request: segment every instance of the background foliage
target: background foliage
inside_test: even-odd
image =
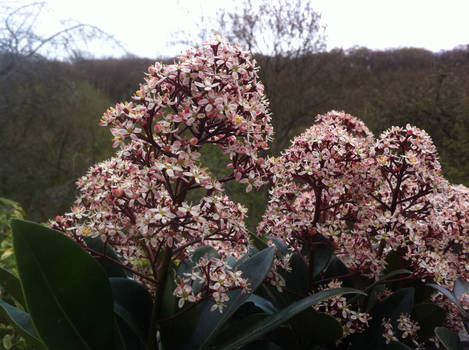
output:
[[[17,274],[16,266],[13,251],[12,237],[8,220],[15,218],[20,219],[24,218],[24,213],[20,205],[13,201],[4,198],[0,198],[0,267],[8,270]],[[6,324],[2,323],[0,318],[0,349],[12,349],[13,347],[16,349],[26,349],[26,344],[22,338],[14,331],[12,327]],[[14,304],[14,300],[0,287],[0,299]]]
[[[439,150],[444,174],[451,182],[469,185],[469,77],[469,47],[435,54],[421,49],[406,49],[383,51],[373,51],[362,48],[346,51],[339,50],[289,57],[256,56],[262,69],[260,73],[270,100],[276,135],[270,152],[277,154],[287,146],[290,139],[311,125],[314,116],[332,109],[343,110],[359,117],[377,134],[392,125],[412,124],[429,132]],[[154,61],[140,58],[104,59],[76,59],[68,63],[48,60],[40,57],[27,57],[7,75],[0,77],[0,150],[0,196],[18,201],[24,207],[29,219],[42,222],[69,209],[75,195],[75,181],[92,164],[112,156],[110,134],[97,126],[100,117],[106,108],[131,95],[143,78],[145,70]],[[253,228],[263,212],[266,192],[245,194],[243,185],[235,185],[226,189],[234,200],[242,202],[249,208],[248,225]],[[221,154],[210,150],[204,160],[207,167],[218,173]],[[0,56],[0,66],[10,60],[7,53]]]

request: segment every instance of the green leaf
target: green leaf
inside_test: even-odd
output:
[[[173,293],[176,287],[175,280],[176,272],[174,266],[170,266],[167,275],[164,289],[162,299],[163,297],[163,302],[161,308],[161,318],[166,318],[171,316],[175,314],[178,310],[178,301],[177,297],[173,295]]]
[[[213,258],[219,258],[218,252],[212,247],[210,246],[202,246],[198,248],[191,254],[191,259],[194,264],[198,262],[204,256],[208,258],[208,259]]]
[[[308,348],[314,344],[333,344],[343,336],[343,327],[335,318],[325,313],[318,312],[312,308],[308,308],[292,318],[290,322],[295,333],[300,340],[304,347]]]
[[[391,341],[390,343],[386,345],[385,350],[413,350],[410,347],[400,342],[395,341]]]
[[[252,243],[258,250],[262,250],[267,248],[269,247],[267,243],[260,237],[254,233],[250,232],[248,232],[250,238]]]
[[[14,275],[10,272],[8,270],[4,269],[0,265],[0,284],[10,296],[11,296],[19,303],[25,308],[25,303],[23,293],[21,289],[21,285],[19,279]]]
[[[393,321],[397,320],[400,315],[404,313],[408,313],[410,314],[414,305],[414,297],[415,293],[414,288],[402,288],[392,294],[386,298],[380,303],[375,306],[372,311],[372,316],[374,321],[380,322],[384,318],[389,318]]]
[[[382,294],[385,290],[386,289],[384,284],[381,284],[377,285],[369,292],[368,301],[365,308],[365,312],[370,313],[370,312],[375,306],[379,301],[378,300],[378,295]],[[350,299],[350,303],[352,303],[359,299],[356,297],[354,297]]]
[[[120,320],[124,322],[140,342],[141,348],[145,348],[146,339],[149,329],[153,304],[151,295],[149,293],[140,283],[126,278],[110,278],[109,280],[111,287],[114,300],[114,311]]]
[[[140,350],[140,341],[135,335],[125,322],[118,317],[116,317],[114,321],[115,321],[114,325],[115,339],[115,350]]]
[[[405,269],[399,269],[391,272],[382,277],[377,281],[368,286],[365,290],[368,290],[379,284],[385,284],[383,283],[393,277],[404,274],[409,274],[413,273],[409,270]]]
[[[332,257],[334,250],[334,248],[330,245],[318,245],[314,251],[312,277],[315,278],[327,267]]]
[[[469,282],[468,282],[463,279],[459,278],[455,281],[454,286],[454,294],[458,299],[469,291]]]
[[[457,333],[448,329],[444,327],[436,327],[435,330],[435,334],[446,350],[458,350],[459,348],[459,337]]]
[[[269,237],[269,241],[270,239],[274,244],[277,249],[278,253],[282,256],[283,256],[288,253],[288,246],[280,239],[273,237]]]
[[[452,293],[446,289],[439,285],[431,283],[427,285],[431,287],[442,293],[444,295],[452,302],[453,302],[463,316],[465,318],[469,318],[469,314],[461,305],[453,293]]]
[[[84,241],[87,247],[93,250],[98,253],[103,254],[108,258],[95,257],[96,260],[101,264],[105,271],[108,277],[127,277],[127,274],[125,270],[115,262],[120,262],[120,259],[116,253],[109,244],[104,245],[103,241],[98,237],[85,237]],[[113,261],[109,260],[112,259]]]
[[[214,248],[210,246],[201,246],[192,252],[191,257],[191,261],[178,268],[178,275],[180,276],[185,272],[189,273],[192,272],[192,268],[197,264],[202,257],[206,257],[207,259],[214,258],[219,258],[218,252]],[[193,290],[197,292],[201,287],[201,280],[195,280],[192,286]]]
[[[298,348],[299,344],[298,343],[298,338],[294,332],[291,328],[290,324],[288,322],[276,328],[272,331],[262,336],[264,338],[278,345],[283,349],[287,349]],[[248,348],[250,347],[254,349],[256,348],[252,345],[256,343],[249,343]]]
[[[383,318],[389,319],[395,328],[397,327],[397,319],[402,314],[410,314],[414,306],[415,298],[415,289],[410,287],[411,288],[403,288],[396,291],[380,302],[370,301],[373,306],[370,311],[366,310],[371,314],[372,319],[366,335],[360,336],[362,348],[369,349],[380,349],[385,348],[384,338],[382,336],[382,329],[381,322]],[[382,285],[378,285],[374,287],[379,290]]]
[[[345,275],[349,273],[349,271],[345,265],[340,259],[335,256],[333,256],[325,272],[323,277],[328,278],[332,277]]]
[[[421,329],[417,332],[419,341],[426,341],[434,335],[434,329],[438,326],[442,326],[446,316],[445,310],[438,306],[434,304],[426,303],[422,303],[414,306],[411,316],[412,320],[417,321]]]
[[[268,300],[264,298],[254,294],[253,294],[249,296],[249,297],[246,301],[246,303],[250,302],[263,311],[268,314],[272,314],[278,311],[272,303]]]
[[[211,347],[217,349],[219,345],[223,343],[226,339],[230,339],[234,337],[244,333],[248,328],[269,316],[268,314],[262,313],[255,313],[247,316],[242,319],[242,322],[233,322],[226,324],[214,338],[212,342]]]
[[[368,312],[375,306],[377,301],[376,296],[380,293],[384,291],[385,287],[386,281],[396,276],[404,274],[411,274],[412,272],[406,269],[399,269],[391,272],[385,275],[378,280],[366,287],[363,291],[367,292],[371,289],[370,295],[368,301],[365,311]],[[358,297],[353,297],[350,301],[351,305],[356,301]]]
[[[268,333],[281,325],[296,315],[317,303],[338,295],[349,294],[365,294],[359,290],[348,288],[339,288],[337,289],[330,289],[318,292],[312,295],[294,303],[278,312],[277,314],[272,315],[252,326],[243,334],[228,340],[220,347],[216,350],[229,350],[236,349]]]
[[[286,286],[287,288],[296,292],[300,295],[304,296],[308,294],[308,278],[306,277],[308,273],[307,267],[302,258],[296,252],[291,255],[290,262],[291,271],[283,273],[285,280]],[[290,298],[290,295],[286,295],[288,301],[289,300],[288,304],[291,302],[297,301],[299,298],[295,296],[291,296],[294,298]],[[285,304],[281,306],[286,306]]]
[[[3,335],[2,343],[3,347],[7,350],[12,349],[14,345],[12,341],[14,337],[13,334],[8,334],[4,336]]]
[[[38,224],[19,220],[12,220],[13,240],[18,269],[27,307],[34,325],[40,337],[50,350],[74,349],[78,350],[91,349],[112,349],[114,343],[113,334],[114,320],[112,296],[110,285],[102,268],[96,261],[76,243],[58,231],[52,230]]]
[[[183,277],[184,273],[188,273],[192,272],[192,269],[199,260],[204,256],[210,257],[219,258],[217,251],[213,247],[209,246],[201,246],[194,250],[191,254],[191,259],[181,263],[177,266],[177,275]]]
[[[227,302],[227,306],[223,313],[209,311],[214,302],[210,300],[203,305],[203,309],[200,315],[199,321],[196,328],[196,334],[203,341],[201,349],[207,348],[215,334],[234,313],[249,297],[252,293],[262,282],[272,267],[275,251],[274,247],[270,247],[258,252],[248,260],[237,267],[242,272],[242,276],[248,280],[251,292],[244,293],[240,290],[235,290],[229,293],[230,300]]]
[[[161,342],[163,346],[163,349],[182,349],[184,345],[192,335],[192,330],[195,326],[197,319],[197,312],[193,308],[168,321],[160,321],[160,326]],[[163,300],[161,308],[161,319],[166,319],[171,317],[181,311],[178,307],[178,299],[173,294],[176,287],[175,280],[175,267],[171,266],[168,271],[168,272],[163,293]],[[174,334],[179,334],[176,338]]]
[[[29,344],[36,347],[40,349],[44,349],[44,347],[40,341],[37,336],[30,318],[29,314],[1,300],[0,301],[0,318],[13,327],[20,335],[24,337]]]
[[[214,302],[210,299],[204,301],[177,317],[170,320],[161,322],[161,338],[165,348],[182,350],[185,349],[191,349],[208,348],[210,343],[217,332],[234,313],[249,297],[252,293],[262,282],[272,266],[275,248],[270,247],[261,251],[242,263],[235,266],[242,272],[242,276],[248,279],[250,284],[251,292],[243,293],[239,289],[227,292],[230,299],[226,303],[226,307],[222,314],[218,311],[209,311]],[[178,337],[173,336],[178,333]]]
[[[401,248],[396,249],[398,250],[393,250],[391,251],[387,254],[385,259],[386,263],[386,267],[384,271],[384,273],[389,273],[392,271],[398,270],[404,266],[406,266],[402,257],[403,253]]]

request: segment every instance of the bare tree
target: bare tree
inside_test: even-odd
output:
[[[242,0],[234,11],[222,10],[218,12],[218,23],[221,33],[229,39],[241,44],[254,53],[275,57],[281,56],[286,57],[296,57],[324,50],[324,29],[320,21],[320,14],[313,9],[309,0],[278,0],[274,1],[264,0],[257,1],[249,0]]]
[[[321,15],[313,8],[310,0],[242,0],[235,10],[220,10],[216,19],[220,33],[229,39],[242,45],[256,55],[261,67],[261,76],[266,88],[266,92],[269,97],[273,114],[273,121],[276,134],[273,150],[276,154],[287,145],[289,140],[301,125],[311,124],[313,116],[317,114],[319,107],[324,101],[324,97],[319,88],[313,85],[314,78],[322,68],[323,62],[322,56],[316,54],[325,51],[325,26],[321,24]]]
[[[270,100],[276,137],[272,148],[275,154],[288,145],[288,141],[301,126],[312,124],[313,116],[319,113],[320,106],[324,104],[327,98],[320,87],[312,85],[314,78],[323,67],[326,56],[317,53],[325,52],[325,27],[321,22],[321,16],[313,7],[311,0],[240,0],[235,7],[226,7],[219,10],[214,17],[205,16],[197,19],[199,31],[190,32],[179,32],[173,44],[196,44],[202,40],[206,40],[210,34],[218,34],[254,53],[261,67],[261,77],[266,89],[266,93]]]
[[[55,56],[64,57],[76,55],[77,51],[81,51],[82,44],[86,44],[93,40],[104,40],[114,46],[118,47],[125,53],[127,53],[120,43],[111,35],[92,25],[67,21],[61,21],[61,27],[56,31],[48,35],[40,35],[37,31],[37,25],[46,8],[46,2],[29,2],[9,0],[0,2],[0,53],[2,56],[0,70],[0,77],[3,77],[16,67],[20,61],[36,56],[44,56],[51,58]]]

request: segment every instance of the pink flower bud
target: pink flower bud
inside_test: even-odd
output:
[[[121,189],[114,189],[113,188],[112,193],[114,196],[114,197],[119,198],[123,195],[123,190]]]

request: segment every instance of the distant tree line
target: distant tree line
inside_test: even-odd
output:
[[[312,124],[316,115],[333,109],[346,111],[362,119],[377,134],[393,125],[411,124],[426,130],[432,137],[439,150],[444,173],[453,182],[469,185],[469,48],[461,48],[441,53],[434,53],[419,49],[407,49],[376,51],[361,48],[347,51],[340,50],[292,56],[281,55],[275,56],[257,55],[262,77],[270,102],[276,134],[270,153],[277,154],[289,144],[290,139]],[[0,80],[0,197],[10,198],[22,203],[28,218],[39,221],[64,212],[70,207],[75,195],[75,180],[85,172],[89,166],[112,155],[110,132],[98,126],[100,116],[108,107],[122,100],[128,100],[143,79],[145,70],[154,60],[128,57],[120,59],[76,59],[68,63],[49,60],[36,56],[16,56],[18,62],[14,70]],[[262,214],[265,192],[245,194],[243,186],[238,185],[227,189],[233,199],[243,202],[250,208],[249,223],[252,228]],[[219,171],[219,153],[210,149],[203,161],[214,171]],[[11,54],[4,53],[0,55],[0,67],[12,61]]]

